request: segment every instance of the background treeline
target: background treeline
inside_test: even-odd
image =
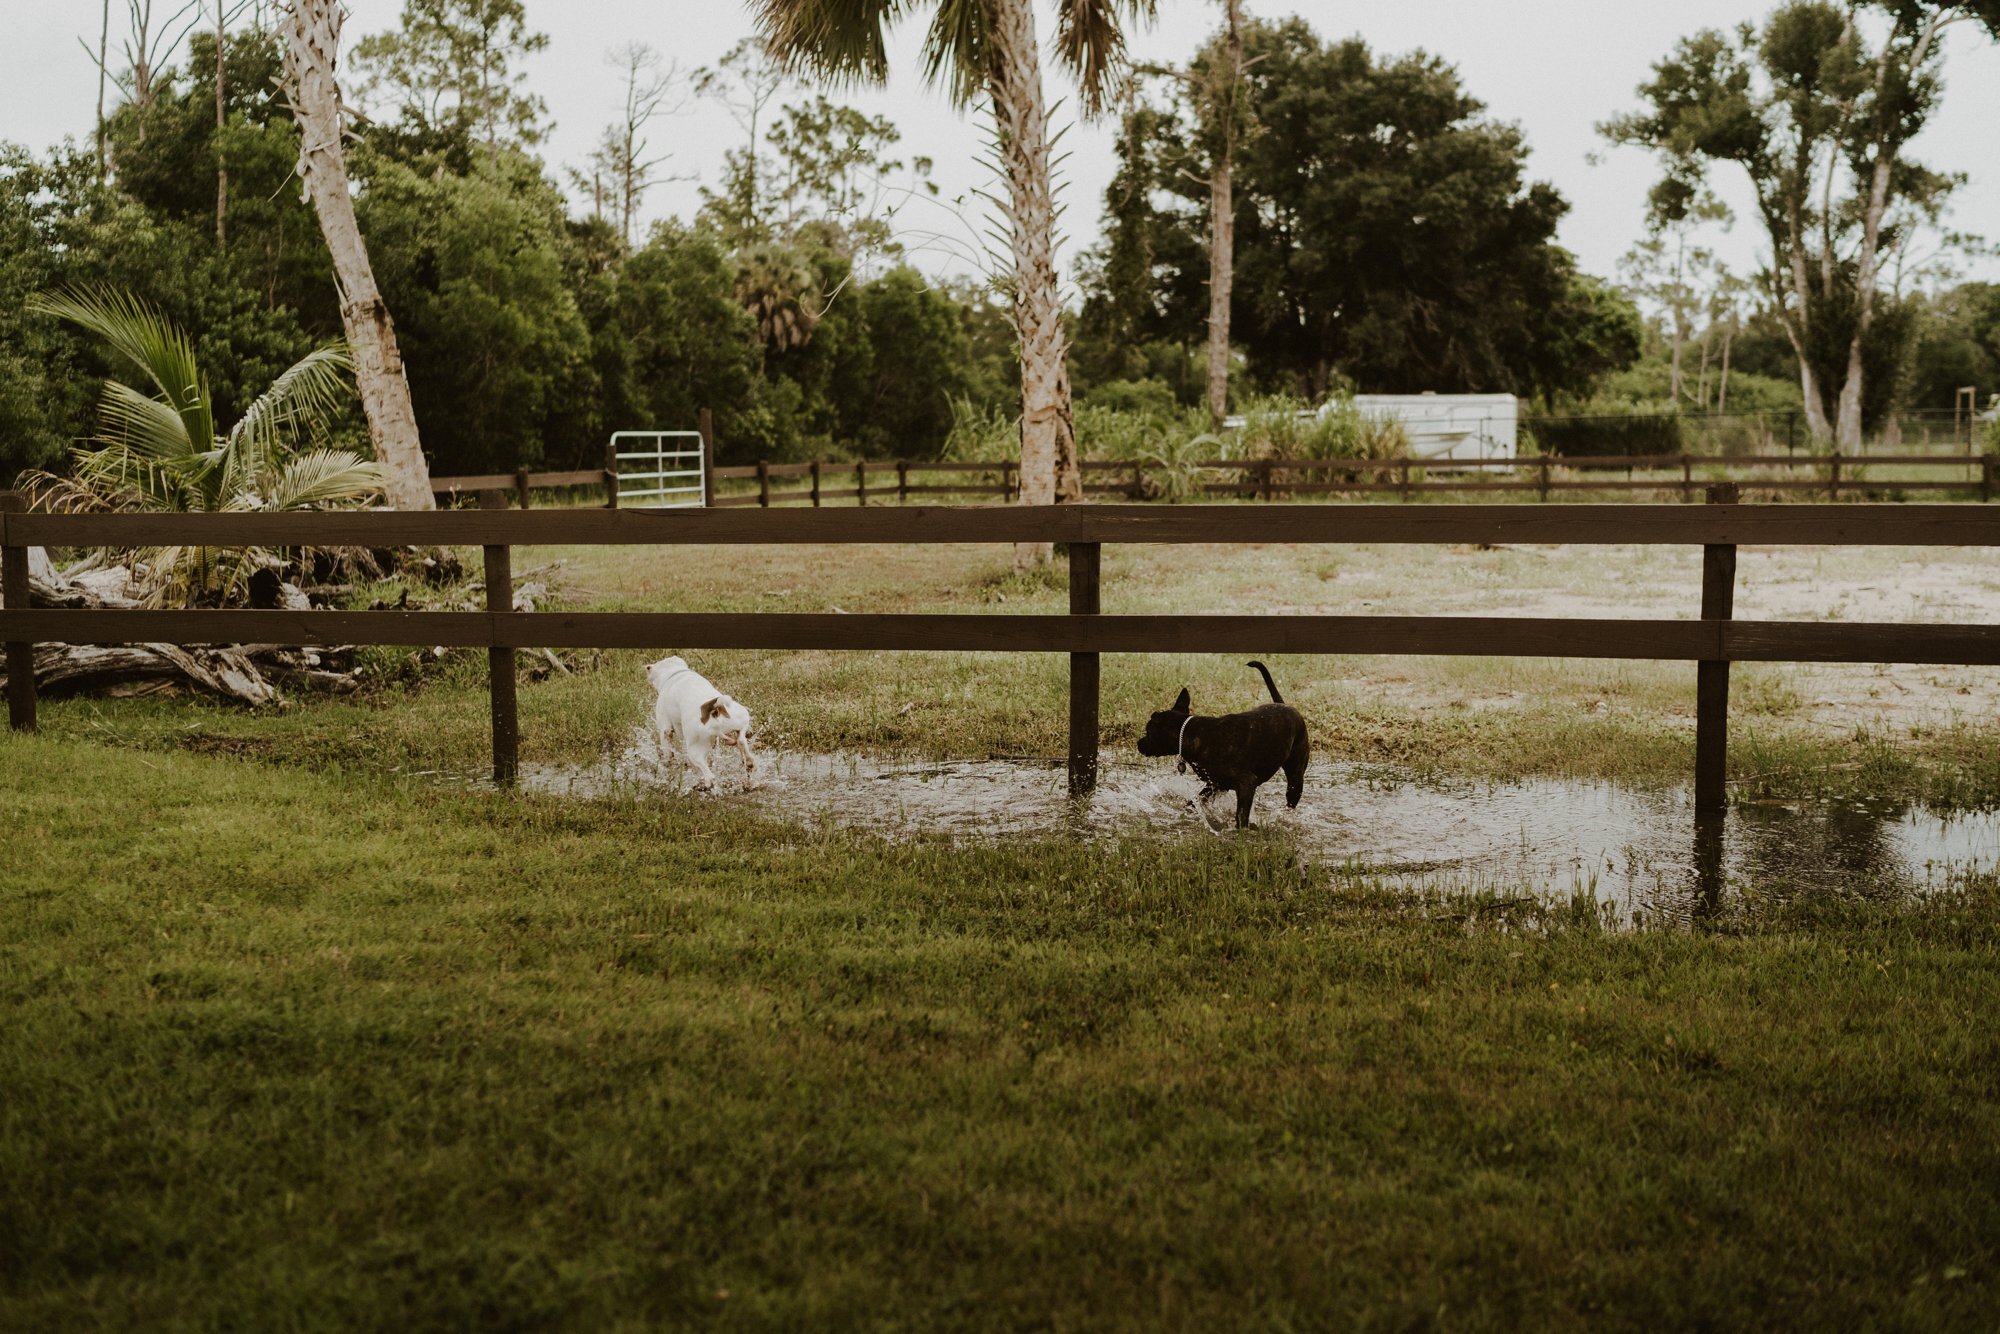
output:
[[[796,84],[748,41],[707,69],[685,70],[634,44],[611,53],[626,108],[587,163],[559,170],[541,156],[547,112],[517,69],[540,44],[520,0],[408,0],[398,28],[361,39],[348,66],[364,117],[348,153],[361,225],[399,335],[426,453],[436,474],[591,465],[613,429],[687,427],[712,408],[724,460],[1006,454],[1019,388],[1006,282],[925,275],[897,242],[934,218],[936,235],[975,233],[928,184],[929,163],[899,155],[897,129]],[[1345,391],[1514,391],[1543,411],[1642,413],[1800,409],[1800,361],[1766,283],[1733,275],[1703,247],[1701,230],[1727,221],[1702,184],[1702,146],[1656,112],[1612,123],[1606,133],[1657,150],[1665,166],[1644,234],[1614,281],[1584,273],[1554,238],[1567,201],[1529,176],[1521,131],[1493,120],[1444,61],[1325,39],[1302,20],[1243,23],[1242,132],[1235,149],[1229,394],[1236,409]],[[299,134],[277,91],[278,39],[255,21],[218,36],[197,30],[162,69],[128,70],[93,142],[37,153],[0,144],[0,476],[53,464],[88,430],[104,355],[82,335],[23,309],[28,295],[67,285],[124,287],[192,331],[220,413],[229,418],[277,372],[341,329],[327,252],[294,176]],[[1076,265],[1071,368],[1083,452],[1141,454],[1201,430],[1209,292],[1209,146],[1200,73],[1217,59],[1211,47],[1177,68],[1137,71],[1116,109],[1120,167],[1104,201],[1104,240]],[[2000,392],[2000,289],[1909,261],[1878,291],[1865,337],[1863,410],[1871,428],[1909,407],[1948,409],[1957,386]],[[725,104],[741,128],[692,219],[640,226],[646,192],[667,175],[672,114],[696,96]],[[1700,33],[1662,62],[1642,97],[1679,108],[1697,56],[1715,66],[1732,39]],[[1889,235],[1895,255],[1912,255],[1954,180],[1931,175]],[[1794,2],[1773,13],[1771,32],[1809,21],[1826,6]],[[953,268],[1006,265],[959,248]]]

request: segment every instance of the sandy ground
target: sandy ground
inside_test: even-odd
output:
[[[1699,558],[1692,553],[1649,548],[1514,547],[1491,553],[1460,548],[1457,554],[1475,559],[1444,587],[1429,587],[1415,598],[1390,584],[1387,562],[1398,559],[1382,548],[1384,569],[1363,556],[1325,582],[1352,588],[1355,610],[1603,618],[1690,618],[1698,611]],[[2000,623],[2000,553],[1969,549],[1854,548],[1745,548],[1739,551],[1734,613],[1738,619],[1919,623]],[[2000,717],[2000,668],[1827,664],[1756,664],[1737,669],[1774,674],[1798,694],[1801,719],[1836,733],[1864,725],[1876,732],[1946,726],[1960,721],[1987,724]],[[1363,678],[1369,688],[1416,709],[1436,705],[1432,688],[1390,668]],[[1523,703],[1521,692],[1492,692],[1466,699],[1466,707],[1492,709]],[[1548,563],[1548,587],[1523,587],[1519,566],[1535,559]],[[1480,566],[1479,556],[1511,556],[1504,565]]]

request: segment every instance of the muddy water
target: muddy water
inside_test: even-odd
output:
[[[1507,783],[1451,781],[1337,764],[1313,768],[1299,809],[1284,809],[1282,778],[1261,792],[1256,814],[1263,836],[1285,839],[1305,864],[1398,888],[1531,895],[1545,900],[1590,893],[1617,917],[1678,916],[1741,895],[1855,894],[1897,896],[1930,892],[1968,874],[2000,871],[2000,812],[1943,814],[1901,804],[1817,803],[1734,807],[1698,850],[1689,794],[1636,790],[1604,782],[1537,779]],[[911,762],[854,754],[768,754],[761,786],[746,791],[735,755],[725,750],[718,765],[723,790],[710,798],[776,817],[898,835],[916,834],[981,839],[1069,832],[1086,836],[1210,837],[1189,801],[1197,785],[1166,762],[1106,755],[1098,792],[1087,804],[1071,804],[1060,764],[1029,760]],[[519,779],[526,790],[585,798],[635,792],[679,793],[690,777],[677,760],[663,763],[650,737],[640,733],[620,754],[580,767],[524,766]],[[1218,837],[1233,837],[1234,798],[1223,796],[1206,813]]]

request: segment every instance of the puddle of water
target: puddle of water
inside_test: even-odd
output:
[[[2000,871],[2000,812],[1944,814],[1897,803],[1814,803],[1737,806],[1722,821],[1719,846],[1698,847],[1691,799],[1685,791],[1650,792],[1597,781],[1534,779],[1503,783],[1444,780],[1321,762],[1312,768],[1299,809],[1284,808],[1282,779],[1261,790],[1255,818],[1294,845],[1302,863],[1397,889],[1529,895],[1547,901],[1588,893],[1625,921],[1662,914],[1683,919],[1706,897],[1833,895],[1904,896],[1934,891],[1970,874]],[[1060,763],[1003,759],[917,763],[857,754],[766,754],[762,785],[745,791],[736,759],[726,751],[717,764],[723,791],[711,797],[782,819],[821,822],[883,834],[983,838],[1073,832],[1089,836],[1207,837],[1189,802],[1197,784],[1164,762],[1104,756],[1096,796],[1081,806],[1070,803]],[[642,730],[621,753],[582,767],[523,765],[518,781],[524,790],[582,798],[681,790],[689,777],[678,759],[663,762],[650,735]],[[1229,838],[1235,802],[1227,794],[1210,805],[1209,820]]]

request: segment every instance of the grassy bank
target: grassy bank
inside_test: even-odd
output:
[[[67,740],[0,739],[0,998],[0,1325],[541,1325],[1228,1327],[1598,1326],[1985,1327],[2000,1277],[2000,1037],[2000,903],[1990,886],[1915,906],[1816,904],[1684,932],[1598,933],[1587,914],[1509,931],[1458,904],[1415,909],[1300,873],[1281,841],[958,848],[774,828],[697,801],[566,803]]]

